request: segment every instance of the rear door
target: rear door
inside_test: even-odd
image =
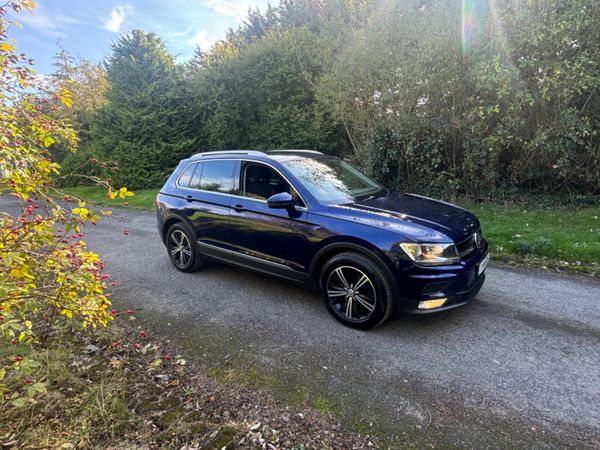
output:
[[[225,159],[221,160],[209,160],[196,163],[193,171],[188,167],[183,173],[178,182],[187,203],[184,213],[193,225],[197,241],[203,252],[205,246],[216,249],[218,253],[230,254],[231,229],[230,224],[230,207],[232,200],[231,194],[236,190],[236,181],[234,175],[238,169],[239,161]]]

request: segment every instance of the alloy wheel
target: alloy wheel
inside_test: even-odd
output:
[[[374,284],[367,274],[355,267],[349,266],[339,266],[330,273],[326,285],[326,294],[329,302],[334,311],[345,319],[353,321],[364,321],[369,319],[373,313],[377,304],[376,291]]]
[[[173,261],[177,266],[182,268],[187,266],[192,256],[192,248],[188,238],[184,232],[180,230],[175,230],[170,234],[169,243],[169,251]]]

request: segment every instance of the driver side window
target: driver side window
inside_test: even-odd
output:
[[[242,165],[241,189],[243,196],[266,201],[270,197],[275,194],[283,192],[290,193],[298,202],[298,206],[304,206],[296,190],[275,170],[269,166],[259,163],[247,162]]]

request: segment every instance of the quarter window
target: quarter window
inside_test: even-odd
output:
[[[197,165],[198,164],[189,164],[183,173],[180,177],[178,181],[179,186],[184,187],[189,187],[190,185],[190,181]]]
[[[203,164],[204,163],[198,163],[195,171],[190,181],[189,186],[191,188],[195,189],[199,189],[200,187],[200,177],[202,172]]]

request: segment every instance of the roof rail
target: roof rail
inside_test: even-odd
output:
[[[253,150],[225,150],[221,151],[213,151],[197,153],[192,156],[192,158],[208,156],[217,155],[243,155],[264,156],[268,156],[264,152]]]
[[[279,150],[271,150],[267,152],[270,153],[300,153],[319,154],[323,154],[322,152],[314,150],[302,149],[283,149]]]

